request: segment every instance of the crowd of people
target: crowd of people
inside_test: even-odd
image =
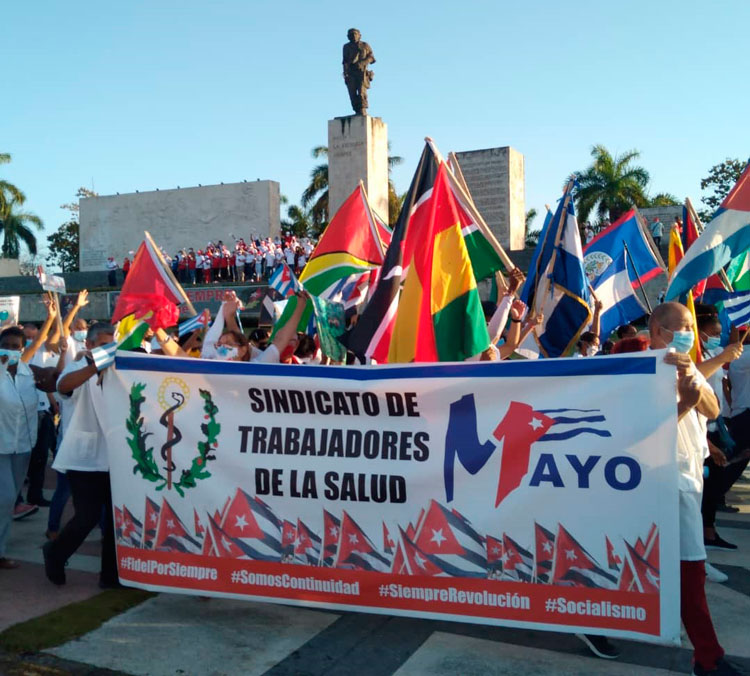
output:
[[[100,585],[105,588],[118,586],[106,435],[98,426],[92,400],[108,372],[98,367],[91,350],[115,341],[115,328],[104,321],[88,325],[77,313],[88,303],[85,290],[61,323],[57,322],[54,303],[47,302],[48,317],[42,326],[31,324],[6,328],[0,335],[0,570],[19,566],[5,555],[11,519],[32,516],[41,506],[49,508],[44,554],[46,575],[55,585],[65,584],[65,564],[93,528],[101,525],[103,538]],[[688,353],[693,346],[693,315],[681,304],[667,302],[655,308],[646,326],[622,325],[613,336],[600,336],[600,303],[596,301],[590,330],[579,337],[575,356],[583,358],[671,347],[664,359],[676,367],[677,395],[681,581],[682,620],[695,649],[696,674],[737,674],[723,659],[723,652],[714,630],[704,588],[706,573],[716,582],[727,578],[706,562],[706,549],[735,550],[737,546],[721,537],[716,528],[716,511],[738,511],[726,502],[726,493],[746,468],[750,452],[750,351],[743,350],[749,335],[735,330],[728,344],[721,345],[721,326],[715,306],[697,305],[696,317],[704,360],[695,365]],[[316,339],[296,331],[306,304],[307,292],[301,289],[293,316],[272,335],[258,328],[247,334],[236,320],[242,305],[233,291],[225,292],[221,308],[207,329],[200,328],[180,337],[177,331],[160,329],[148,332],[138,351],[180,357],[287,364],[334,363],[322,352]],[[513,269],[497,302],[485,302],[484,309],[491,341],[489,348],[468,361],[509,360],[544,317],[533,313],[516,296],[524,275]],[[291,239],[283,244],[260,240],[249,246],[239,239],[234,248],[235,268],[240,255],[253,251],[251,275],[268,275],[287,254],[294,257],[297,270],[307,257],[304,246]],[[583,636],[593,652],[601,657],[617,657],[617,649],[603,636]],[[51,454],[58,484],[50,502],[42,494],[45,470]],[[62,508],[72,494],[74,517],[62,527]],[[211,245],[211,258],[224,255],[227,247]],[[28,487],[23,501],[24,479]]]
[[[297,275],[301,273],[314,250],[315,242],[307,237],[299,239],[288,231],[284,237],[254,239],[247,242],[242,238],[235,238],[233,244],[227,245],[221,240],[209,241],[203,249],[183,248],[171,255],[162,249],[162,257],[180,283],[187,285],[235,282],[261,283],[269,280],[276,268],[285,262]],[[126,280],[135,252],[131,251],[119,267],[113,256],[108,258],[106,264],[109,286],[114,287],[118,285],[118,269],[122,274],[122,281]]]

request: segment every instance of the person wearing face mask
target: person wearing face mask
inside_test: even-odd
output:
[[[576,351],[574,355],[577,358],[594,356],[599,352],[600,346],[600,315],[603,305],[598,299],[594,299],[594,312],[590,331],[583,332],[576,344]]]
[[[49,391],[54,390],[54,369],[45,369],[26,364],[21,358],[25,340],[22,328],[11,326],[0,332],[0,570],[17,569],[18,563],[6,557],[6,548],[16,499],[21,489],[31,456],[31,451],[37,440],[37,413],[38,403],[37,388]]]
[[[113,517],[106,438],[106,432],[100,427],[94,404],[102,398],[102,390],[109,375],[106,368],[99,372],[91,354],[92,349],[114,342],[114,328],[108,324],[96,323],[88,331],[85,350],[80,352],[75,361],[71,361],[60,375],[57,386],[58,391],[70,404],[70,416],[64,422],[63,437],[52,468],[66,474],[73,498],[74,514],[55,539],[47,542],[43,547],[45,574],[50,581],[57,585],[65,585],[66,579],[64,567],[68,559],[80,546],[88,535],[101,522],[103,512],[100,588],[119,587],[116,562]]]
[[[88,304],[88,291],[84,289],[78,293],[76,301],[63,319],[63,337],[68,343],[68,359],[75,359],[77,353],[85,348],[85,343],[88,326],[86,320],[77,316],[80,310]]]
[[[239,334],[246,341],[236,319],[241,303],[234,292],[227,291],[219,313],[204,337],[201,357],[205,359],[218,359],[238,361],[250,361],[264,363],[278,363],[285,350],[296,337],[296,328],[304,312],[309,294],[305,291],[301,291],[297,294],[298,300],[294,313],[286,324],[278,329],[271,344],[264,350],[258,351],[252,357],[249,342],[244,345],[240,344]],[[225,328],[230,337],[224,337]]]
[[[694,675],[723,674],[731,675],[741,673],[724,659],[724,651],[717,638],[705,595],[705,568],[706,552],[703,539],[703,524],[701,514],[701,500],[703,489],[703,461],[708,455],[706,432],[706,420],[716,419],[720,411],[716,396],[702,374],[697,370],[688,353],[693,346],[694,338],[693,317],[686,307],[678,303],[668,302],[655,307],[649,322],[651,349],[673,348],[664,361],[677,367],[677,415],[678,423],[677,448],[679,479],[680,555],[680,585],[681,617],[687,634],[694,647]]]
[[[707,422],[708,442],[710,457],[705,460],[705,466],[708,473],[704,478],[704,490],[702,504],[702,510],[704,533],[704,543],[707,549],[722,550],[736,550],[737,546],[723,539],[715,530],[715,518],[718,506],[727,491],[744,470],[747,464],[747,460],[730,465],[727,456],[731,451],[726,442],[731,441],[723,418],[729,414],[728,403],[724,394],[724,367],[741,357],[743,353],[742,345],[738,342],[730,344],[724,349],[720,344],[722,327],[715,307],[710,305],[696,304],[696,315],[704,360],[696,367],[710,384],[720,403],[721,415],[718,419]],[[707,564],[707,571],[709,578],[715,581],[726,581],[726,575]]]

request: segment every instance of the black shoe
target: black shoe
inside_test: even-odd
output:
[[[43,497],[40,497],[36,499],[33,499],[29,496],[27,499],[27,503],[33,505],[40,507],[48,507],[52,505],[51,501]]]
[[[715,538],[710,540],[704,537],[704,545],[706,549],[711,550],[730,551],[737,550],[738,546],[723,539],[717,534]]]
[[[45,573],[48,579],[54,584],[60,586],[65,585],[66,579],[64,565],[58,563],[54,560],[50,550],[53,546],[54,542],[50,541],[43,545],[42,549],[44,558]]]
[[[615,659],[620,656],[620,652],[606,637],[598,635],[576,634],[576,637],[582,641],[595,656],[605,659]]]
[[[715,668],[711,670],[706,669],[697,663],[695,663],[692,673],[695,676],[743,676],[743,672],[740,671],[727,661],[725,659],[721,658],[717,663]]]
[[[731,505],[721,504],[716,507],[717,512],[732,513],[737,513],[741,510],[739,508]]]

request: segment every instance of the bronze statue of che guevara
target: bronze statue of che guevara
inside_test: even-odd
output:
[[[349,40],[343,47],[343,75],[349,94],[353,110],[358,115],[365,115],[368,107],[367,90],[373,77],[373,72],[368,69],[369,64],[374,63],[375,59],[372,50],[368,44],[360,39],[361,35],[358,29],[353,28],[348,31],[347,36]]]

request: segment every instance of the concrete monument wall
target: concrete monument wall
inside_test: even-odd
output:
[[[388,151],[387,126],[382,119],[368,116],[353,115],[329,120],[328,125],[329,201],[329,217],[331,218],[356,187],[362,179],[372,208],[387,224],[388,220]]]
[[[158,244],[171,255],[183,248],[204,248],[209,240],[232,243],[232,235],[247,240],[251,237],[279,236],[280,229],[279,183],[274,181],[248,182],[133,193],[80,199],[80,267],[81,271],[102,270],[110,254],[121,265],[124,257],[137,248],[143,238],[143,231],[148,230]]]
[[[510,147],[499,147],[487,149],[461,152],[455,153],[474,201],[483,217],[498,240],[506,249],[513,250],[523,249],[525,244],[525,197],[524,158],[521,153]]]

